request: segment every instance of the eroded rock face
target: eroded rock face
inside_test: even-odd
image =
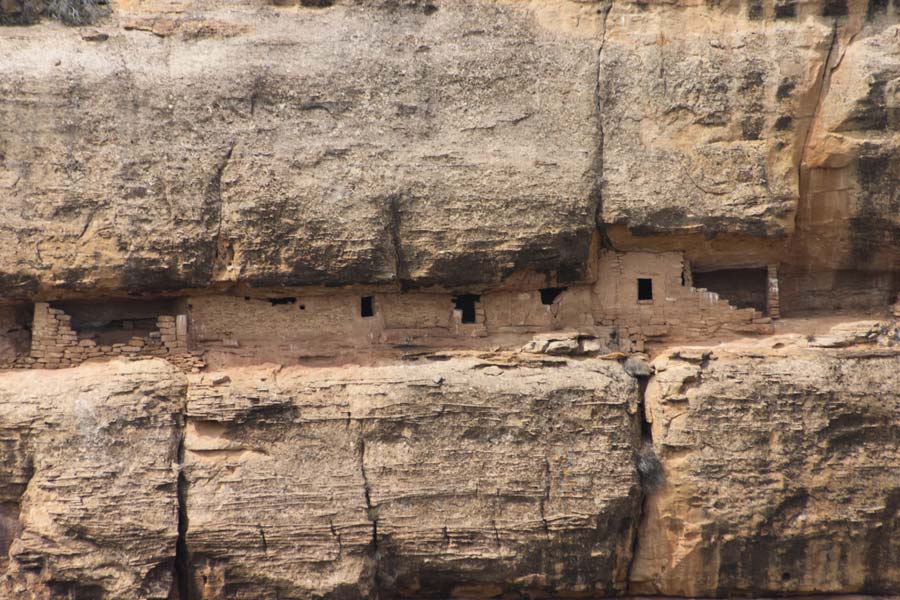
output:
[[[686,359],[661,358],[655,361],[657,373],[648,386],[645,402],[655,445],[665,467],[666,485],[648,498],[632,574],[632,592],[696,596],[838,593],[896,593],[900,586],[900,436],[897,418],[900,400],[893,375],[900,366],[898,355],[855,358],[852,351],[793,351],[716,351],[705,357],[694,354]]]
[[[63,371],[0,374],[0,597],[28,599],[70,598],[165,599],[170,597],[178,529],[177,466],[185,392],[184,377],[163,360],[88,365]]]
[[[167,18],[137,23],[126,5],[118,8],[105,43],[85,41],[74,31],[38,26],[0,37],[0,139],[0,282],[7,297],[49,289],[165,290],[236,281],[257,285],[349,284],[399,282],[412,285],[490,283],[526,267],[572,279],[583,275],[594,230],[597,143],[596,70],[600,37],[592,23],[600,8],[574,3],[540,10],[539,19],[526,6],[477,1],[440,4],[353,3],[285,11],[269,7],[234,6],[223,14],[197,3],[205,29],[150,32]],[[544,19],[577,20],[581,28],[546,25]],[[173,17],[168,20],[187,26],[190,19]],[[140,5],[153,17],[154,5]]]
[[[895,21],[876,20],[862,28],[853,40],[839,45],[834,53],[804,163],[809,179],[798,220],[799,229],[791,262],[802,262],[819,268],[885,271],[897,270],[900,260],[897,249],[900,238],[900,203],[894,191],[900,172],[900,162],[896,158],[900,137],[900,50],[895,42],[900,28]]]
[[[445,598],[453,594],[489,596],[506,591],[606,594],[623,593],[640,500],[635,461],[639,425],[636,414],[637,384],[617,363],[488,363],[470,358],[416,365],[357,369],[351,378],[344,369],[248,370],[242,374],[192,376],[185,458],[188,527],[186,539],[196,587],[204,598],[367,597],[372,595]]]
[[[744,19],[726,9],[697,6],[648,10],[635,4],[616,4],[609,16],[600,75],[604,145],[602,222],[627,226],[634,234],[702,234],[707,237],[723,234],[775,237],[791,232],[798,195],[797,149],[803,145],[810,117],[817,101],[820,78],[833,34],[830,22],[816,19],[777,21]]]

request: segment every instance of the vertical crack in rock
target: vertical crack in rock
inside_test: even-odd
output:
[[[366,508],[366,515],[372,525],[371,553],[372,557],[372,575],[373,597],[378,598],[382,597],[381,592],[381,579],[380,556],[378,544],[378,522],[376,512],[371,500],[371,487],[368,478],[365,466],[365,441],[361,433],[357,446],[358,458],[360,471],[363,482],[363,489]]]
[[[9,482],[5,484],[14,490],[11,499],[6,501],[0,501],[0,574],[5,572],[11,558],[9,552],[10,548],[17,535],[21,534],[22,514],[22,501],[35,475],[35,469],[32,454],[25,452],[22,472],[23,476],[18,483]],[[40,568],[39,561],[30,562],[24,557],[20,556],[15,559],[26,567],[30,566]],[[3,592],[2,580],[0,580],[0,593]]]
[[[604,161],[604,133],[602,109],[603,105],[601,89],[601,83],[603,60],[603,52],[606,41],[608,18],[612,8],[612,2],[607,2],[601,9],[603,13],[603,19],[602,32],[597,53],[597,61],[595,77],[594,100],[597,121],[596,128],[595,155],[590,169],[594,179],[591,189],[589,201],[594,205],[594,222],[596,227],[600,228],[602,238],[605,242],[607,237],[600,226],[602,222],[602,184]]]
[[[264,530],[262,524],[257,524],[261,540],[261,546],[263,550],[264,555],[268,556],[268,546]]]
[[[215,169],[210,185],[210,198],[215,207],[214,213],[216,221],[216,228],[213,240],[213,257],[212,274],[214,279],[224,273],[230,260],[221,239],[222,226],[224,217],[223,201],[221,188],[222,176],[233,154],[237,142],[232,141],[226,153]]]
[[[250,95],[248,100],[249,104],[250,117],[255,116],[256,109],[260,94],[264,86],[262,76],[257,75],[254,79]]]
[[[829,46],[818,82],[813,107],[813,112],[807,125],[797,165],[798,187],[798,205],[794,217],[795,221],[793,230],[796,234],[799,219],[802,212],[800,208],[807,194],[808,181],[808,170],[805,166],[809,146],[818,116],[829,86],[832,71],[835,67],[830,65],[838,39],[838,23],[836,19],[832,26],[832,33]]]
[[[329,520],[330,533],[335,537],[338,545],[338,555],[341,556],[343,555],[343,546],[342,537],[335,527],[333,519]]]
[[[394,276],[396,280],[400,285],[401,290],[405,290],[408,287],[409,277],[408,267],[405,262],[401,244],[401,220],[400,195],[391,195],[388,199],[387,207],[388,211],[388,230],[393,256],[393,266]]]
[[[544,459],[542,479],[544,487],[542,495],[539,501],[539,508],[540,516],[545,537],[549,540],[550,538],[549,525],[547,520],[545,511],[547,502],[549,501],[551,488],[551,474],[549,461],[546,456]]]
[[[649,495],[663,483],[664,477],[661,464],[653,449],[652,428],[646,414],[645,397],[649,380],[649,376],[635,376],[638,383],[638,396],[637,417],[640,421],[640,445],[635,460],[640,482],[637,515],[632,534],[631,552],[626,575],[626,586],[630,585],[635,560],[638,555],[641,526],[647,514],[646,505]]]
[[[178,600],[193,600],[201,598],[192,584],[190,569],[190,558],[186,540],[186,536],[188,528],[187,499],[188,488],[187,481],[184,471],[185,437],[186,416],[182,414],[177,417],[177,421],[180,431],[176,457],[177,479],[176,495],[177,499],[178,516],[177,523],[178,536],[176,544],[174,567],[174,581]]]

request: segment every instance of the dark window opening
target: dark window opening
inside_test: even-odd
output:
[[[282,298],[269,298],[268,300],[273,306],[280,305],[285,305],[292,304],[296,303],[297,298],[293,297],[286,297]]]
[[[299,310],[304,311],[306,310],[306,308],[305,304],[300,304],[299,306]]]
[[[475,305],[480,299],[480,295],[468,294],[464,294],[453,298],[453,302],[456,309],[462,311],[462,323],[476,323],[476,314]]]
[[[544,305],[552,305],[556,300],[561,293],[567,290],[567,287],[556,287],[552,288],[544,288],[540,290],[541,303]]]
[[[365,318],[374,316],[374,304],[372,296],[365,296],[361,298],[361,303],[360,307],[361,313],[361,317]]]
[[[653,300],[653,292],[652,279],[648,278],[638,278],[637,283],[638,300],[642,301]]]
[[[693,272],[693,286],[717,293],[721,299],[738,308],[753,308],[765,314],[766,310],[767,284],[767,269],[763,268],[756,269],[726,269],[702,272]]]

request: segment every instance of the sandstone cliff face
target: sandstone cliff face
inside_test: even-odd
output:
[[[170,17],[171,34],[162,39],[148,31],[155,21],[121,6],[104,42],[85,42],[77,31],[42,26],[5,29],[0,41],[0,116],[0,192],[2,216],[0,270],[7,298],[47,289],[163,290],[238,281],[254,285],[387,283],[444,284],[490,283],[526,266],[571,279],[583,274],[594,229],[597,145],[596,64],[599,37],[548,30],[524,6],[455,1],[444,5],[368,3],[282,10],[259,6],[231,6],[215,30],[217,11],[198,5],[211,29],[190,33],[190,17]]]
[[[783,261],[802,274],[823,271],[825,290],[841,286],[837,271],[889,273],[888,292],[897,293],[897,209],[893,194],[897,63],[895,8],[881,2],[663,4],[584,2],[500,2],[455,0],[438,3],[330,2],[288,7],[236,3],[116,4],[97,34],[54,26],[6,27],[0,41],[3,130],[0,142],[0,275],[6,299],[75,290],[154,291],[243,283],[256,286],[381,283],[404,286],[486,287],[529,268],[565,282],[589,278],[588,254],[597,225],[621,249],[684,249],[692,262],[709,268]]]
[[[0,378],[0,566],[0,597],[29,599],[78,598],[163,599],[170,597],[177,537],[177,453],[180,442],[186,383],[183,376],[162,360],[129,363],[117,362],[58,372],[3,374]]]
[[[900,594],[898,328],[880,321],[815,337],[828,310],[856,308],[879,320],[900,292],[900,202],[897,197],[900,85],[899,7],[884,0],[666,2],[454,0],[148,1],[120,1],[92,28],[66,28],[52,22],[0,28],[0,365],[60,366],[104,356],[158,352],[195,373],[187,376],[160,359],[90,363],[72,369],[0,374],[0,597],[33,600],[544,597]],[[813,311],[804,334],[704,348],[660,348],[664,338],[769,333],[779,310],[786,315]],[[122,317],[122,302],[58,315],[62,328],[32,332],[34,301],[130,296],[146,305]],[[759,304],[740,312],[701,281],[719,282]],[[652,363],[610,351],[643,349],[647,339],[659,355]],[[0,22],[23,5],[25,0],[2,0]],[[270,358],[306,366],[263,365]]]
[[[463,359],[419,365],[359,369],[351,379],[344,370],[255,369],[222,383],[219,373],[192,377],[188,402],[188,426],[185,441],[187,540],[195,588],[202,598],[351,597],[446,597],[458,595],[492,596],[504,592],[611,594],[624,591],[641,496],[634,461],[639,432],[637,383],[616,364],[512,364]]]
[[[799,194],[796,150],[803,145],[832,37],[831,23],[821,20],[744,20],[733,14],[700,6],[642,11],[627,4],[616,5],[610,14],[600,74],[604,146],[602,222],[627,226],[633,233],[700,234],[712,237],[718,234],[781,237],[791,230]]]
[[[289,7],[237,3],[117,4],[97,34],[50,25],[5,28],[0,38],[2,99],[0,277],[6,299],[76,290],[151,291],[243,283],[257,286],[378,283],[450,287],[494,285],[518,270],[535,270],[566,282],[590,277],[587,258],[597,224],[621,248],[683,249],[696,264],[709,267],[783,261],[801,273],[857,270],[896,274],[898,224],[892,191],[897,67],[895,9],[881,2],[666,4],[543,2],[513,3],[457,0],[438,3],[341,2]],[[841,285],[826,276],[825,289]]]
[[[645,402],[654,442],[664,465],[667,484],[648,498],[632,574],[633,592],[694,596],[806,594],[862,592],[895,594],[900,588],[900,537],[900,461],[897,416],[900,403],[893,375],[900,363],[897,356],[868,355],[859,351],[808,351],[789,346],[783,350],[764,349],[686,354],[687,360],[677,351],[654,362],[658,373],[648,384]]]
[[[639,386],[626,371],[646,377],[649,371],[632,363],[509,356],[470,357],[355,370],[255,367],[185,377],[159,359],[84,365],[71,370],[0,375],[3,483],[0,500],[3,598],[240,598],[485,597],[527,594],[605,596],[633,593],[678,596],[893,593],[899,590],[897,395],[885,373],[897,369],[897,354],[876,348],[812,349],[797,341],[766,346],[724,346],[714,351],[678,349],[654,361],[643,401],[651,437],[640,440]],[[665,483],[655,489],[645,447],[650,442],[661,460]]]

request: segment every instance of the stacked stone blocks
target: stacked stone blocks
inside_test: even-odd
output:
[[[32,347],[28,356],[17,359],[12,366],[16,368],[47,368],[51,369],[75,366],[89,359],[99,358],[131,357],[135,358],[154,356],[167,358],[182,369],[198,372],[205,364],[199,354],[188,352],[186,315],[171,316],[163,315],[157,318],[158,331],[150,332],[147,337],[133,336],[126,342],[107,345],[98,344],[95,339],[79,339],[78,334],[71,326],[71,317],[61,310],[44,302],[35,304],[32,334]]]

